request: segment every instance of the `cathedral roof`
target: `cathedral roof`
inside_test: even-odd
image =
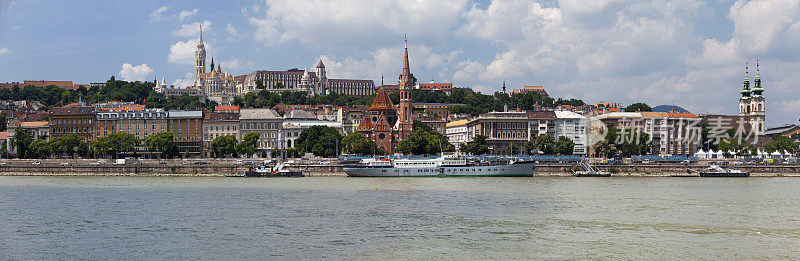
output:
[[[317,65],[316,63],[316,68],[325,68],[325,67],[321,59],[321,57],[318,61]]]
[[[376,96],[369,109],[370,110],[396,110],[388,96],[388,95],[384,88],[380,88]]]
[[[368,131],[373,129],[373,125],[369,117],[364,117],[357,128],[356,127],[356,131]]]

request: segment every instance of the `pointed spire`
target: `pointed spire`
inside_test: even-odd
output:
[[[761,97],[763,94],[764,89],[763,89],[760,76],[759,65],[759,61],[757,58],[757,67],[755,79],[754,88],[752,89],[752,93],[754,97]]]
[[[404,56],[402,73],[401,78],[401,82],[402,86],[399,87],[401,88],[408,87],[412,87],[413,83],[411,78],[410,75],[410,71],[408,55],[407,40],[407,38],[404,33]]]
[[[757,67],[756,76],[756,80],[760,79],[759,63],[759,59],[757,59]]]
[[[214,60],[213,55],[212,53],[211,68],[212,72],[214,69]]]
[[[384,76],[385,75],[381,74],[381,86],[385,85],[384,84]]]
[[[199,29],[200,27],[199,38],[199,43],[203,43],[203,39],[202,34],[203,30],[202,29],[202,22],[200,22]]]
[[[503,93],[506,93],[506,83],[505,79],[503,80],[502,89]]]
[[[746,63],[746,67],[745,78],[743,84],[743,89],[739,92],[742,94],[742,98],[746,99],[749,98],[752,91],[750,90],[749,71],[749,63]]]

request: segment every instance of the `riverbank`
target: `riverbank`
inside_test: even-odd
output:
[[[136,177],[141,176],[148,177],[153,176],[162,177],[212,177],[243,176],[249,167],[241,164],[236,164],[232,161],[216,161],[212,160],[200,162],[166,161],[143,161],[136,164],[98,164],[91,160],[44,160],[40,162],[29,160],[14,160],[5,162],[0,167],[0,176],[127,176]],[[702,171],[708,167],[704,164],[628,164],[626,165],[599,165],[594,167],[600,170],[606,171],[617,177],[668,177],[687,174],[687,168],[696,171]],[[754,177],[800,177],[800,165],[779,165],[742,165],[733,167],[750,173]],[[341,165],[335,164],[297,164],[286,166],[286,170],[301,171],[308,177],[346,177]],[[571,177],[574,170],[580,168],[574,165],[564,164],[538,164],[535,170],[534,176],[549,177]]]

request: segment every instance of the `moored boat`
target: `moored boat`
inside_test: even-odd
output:
[[[724,168],[717,164],[712,163],[706,171],[699,172],[699,177],[749,177],[749,172],[739,170]]]
[[[535,166],[535,162],[529,161],[517,160],[510,158],[501,163],[488,164],[479,162],[469,162],[462,157],[456,154],[444,155],[434,158],[425,158],[415,159],[411,158],[401,159],[391,159],[385,158],[381,159],[371,158],[363,159],[359,164],[351,165],[347,165],[342,168],[348,176],[355,177],[529,177],[533,176]]]

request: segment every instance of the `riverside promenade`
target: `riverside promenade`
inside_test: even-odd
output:
[[[245,171],[249,169],[249,164],[237,163],[238,159],[147,160],[127,160],[126,164],[98,163],[98,159],[85,159],[77,160],[59,159],[37,160],[24,159],[0,160],[0,176],[176,176],[199,177],[243,176]],[[707,168],[707,163],[702,162],[693,164],[636,164],[614,165],[596,165],[597,169],[608,171],[614,176],[665,177],[678,174],[686,174],[686,168],[699,171]],[[800,177],[800,165],[771,164],[773,165],[752,165],[730,166],[734,168],[750,172],[751,176],[776,177]],[[289,164],[286,169],[296,171],[303,171],[305,175],[310,177],[329,176],[346,176],[340,164]],[[568,164],[537,164],[534,176],[572,176],[572,170],[577,170],[579,166]],[[259,161],[244,159],[245,163]]]

